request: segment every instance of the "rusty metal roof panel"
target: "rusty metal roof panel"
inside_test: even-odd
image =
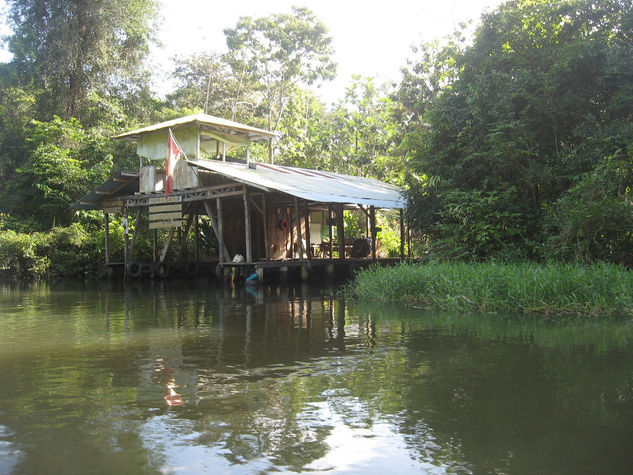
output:
[[[400,188],[375,179],[358,177],[323,171],[258,163],[249,165],[212,160],[199,160],[197,161],[188,161],[189,165],[220,174],[245,184],[267,191],[274,190],[311,201],[330,203],[356,204],[386,208],[404,208],[406,204],[405,199]]]
[[[115,199],[120,196],[130,195],[139,190],[139,173],[132,171],[121,171],[107,181],[100,185],[96,189],[85,195],[78,201],[71,206],[72,209],[83,210],[91,210],[102,209],[102,204],[104,200],[108,200]]]

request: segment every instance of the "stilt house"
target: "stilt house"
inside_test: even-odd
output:
[[[218,268],[252,267],[263,275],[263,269],[283,268],[336,260],[376,260],[376,209],[404,209],[405,201],[399,188],[377,180],[321,171],[255,162],[250,160],[249,145],[253,141],[274,139],[271,132],[204,114],[196,114],[116,135],[113,139],[134,141],[140,160],[139,171],[121,172],[75,203],[75,209],[99,209],[104,211],[106,232],[106,269],[123,264],[128,275],[135,276],[147,272],[157,276],[167,275],[170,266],[186,268],[194,274],[200,259],[196,248],[195,257],[182,263],[177,256],[169,263],[168,250],[193,231],[197,243],[199,215],[208,215],[217,242],[215,260]],[[134,233],[126,233],[125,263],[111,263],[108,242],[110,213],[137,216]],[[347,209],[358,210],[367,216],[367,235],[364,243],[346,240],[342,212]],[[184,153],[175,165],[173,173],[173,192],[165,197],[165,165],[170,130]],[[154,254],[151,262],[139,262],[134,256],[140,222],[153,231]],[[405,229],[400,213],[401,257],[404,257]],[[229,155],[239,148],[246,148],[245,158],[237,161]]]

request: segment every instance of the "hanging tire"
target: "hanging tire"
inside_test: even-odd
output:
[[[164,262],[159,262],[155,267],[154,271],[154,275],[157,277],[162,279],[167,277],[169,274],[170,269],[168,264]]]
[[[195,277],[198,273],[199,268],[197,262],[187,262],[184,269],[185,270],[185,274],[190,277]]]
[[[140,276],[142,272],[142,266],[140,263],[136,262],[129,262],[127,265],[127,270],[126,268],[127,275],[131,277],[136,278]]]

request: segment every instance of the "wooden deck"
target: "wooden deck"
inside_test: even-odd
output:
[[[138,269],[128,277],[140,278],[144,277],[155,278],[163,278],[169,276],[178,276],[188,278],[203,277],[211,277],[220,281],[245,282],[247,278],[253,274],[257,274],[257,282],[292,280],[314,280],[348,278],[352,276],[355,271],[376,264],[382,266],[394,266],[403,260],[399,258],[384,258],[380,259],[364,258],[349,258],[343,259],[316,258],[312,259],[264,260],[249,263],[239,262],[220,263],[216,261],[190,262],[183,264],[176,263],[168,264],[170,270],[164,275],[155,275],[156,263],[148,262],[138,262]],[[111,262],[104,268],[104,276],[125,275],[126,269],[124,262]]]

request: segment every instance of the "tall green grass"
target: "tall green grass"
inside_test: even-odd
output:
[[[393,267],[371,267],[358,272],[353,280],[343,290],[344,294],[366,300],[411,302],[424,307],[446,310],[559,314],[602,315],[624,314],[633,316],[633,274],[620,266],[602,263],[593,265],[551,264],[522,263],[518,264],[483,263],[432,263],[424,265],[403,264]]]

